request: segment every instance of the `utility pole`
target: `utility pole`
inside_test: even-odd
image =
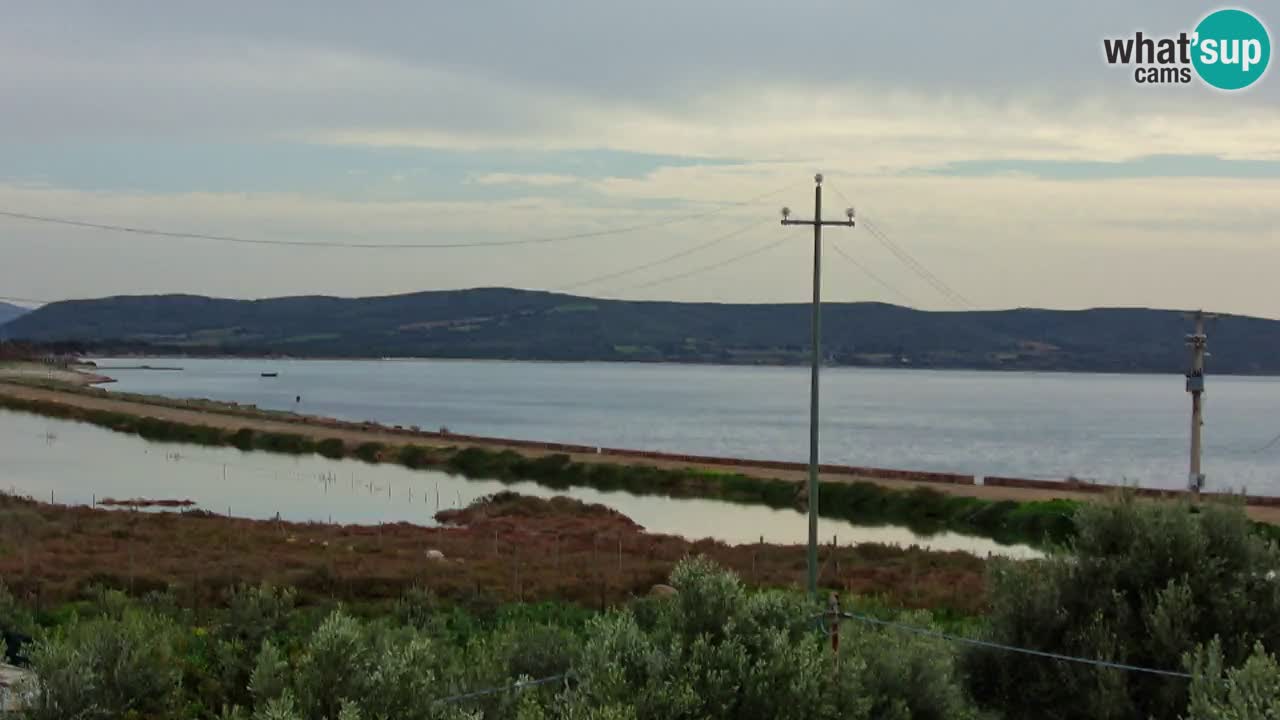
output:
[[[1207,338],[1205,331],[1205,320],[1218,317],[1201,311],[1183,315],[1195,322],[1195,332],[1186,336],[1186,344],[1191,350],[1191,367],[1187,375],[1186,391],[1192,394],[1192,407],[1190,449],[1190,466],[1188,479],[1189,489],[1197,498],[1204,485],[1205,477],[1201,470],[1202,447],[1201,438],[1203,419],[1204,361],[1208,356],[1206,352]]]
[[[782,208],[782,225],[812,225],[814,231],[811,370],[808,484],[808,514],[807,583],[810,600],[817,602],[817,554],[818,536],[817,527],[819,491],[818,465],[819,409],[819,371],[821,360],[821,237],[823,225],[854,227],[854,209],[846,209],[846,221],[823,221],[821,216],[823,176],[818,173],[815,177],[814,213],[812,220],[792,220],[789,208]]]

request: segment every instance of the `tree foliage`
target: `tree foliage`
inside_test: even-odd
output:
[[[161,601],[135,602],[113,592],[100,593],[93,606],[97,614],[40,637],[32,657],[40,681],[31,720],[62,718],[220,718],[224,720],[432,720],[471,717],[510,718],[660,719],[965,718],[975,714],[958,680],[953,649],[930,639],[847,626],[838,658],[802,595],[782,591],[748,592],[737,577],[702,558],[681,561],[669,580],[679,590],[674,597],[644,599],[624,608],[593,616],[585,625],[548,624],[533,605],[493,621],[461,620],[428,595],[414,591],[394,606],[396,611],[365,620],[340,607],[309,623],[306,611],[294,608],[292,593],[267,587],[237,589],[215,623],[193,626]],[[537,679],[550,681],[513,689],[513,683]],[[923,615],[907,619],[927,624]]]
[[[1221,644],[1217,639],[1187,658],[1194,677],[1190,691],[1190,703],[1185,720],[1269,720],[1280,717],[1280,665],[1274,655],[1267,653],[1260,643],[1255,646],[1249,658],[1237,668],[1224,669]]]
[[[1242,664],[1259,641],[1272,648],[1280,641],[1280,584],[1273,580],[1280,558],[1275,545],[1258,535],[1239,506],[1208,504],[1194,509],[1183,503],[1142,501],[1123,494],[1110,501],[1086,505],[1076,515],[1077,536],[1065,551],[1039,563],[997,563],[988,582],[992,607],[987,632],[991,640],[1016,646],[1159,669],[1181,670],[1181,658],[1220,637],[1219,651],[1226,665]],[[966,664],[972,692],[986,704],[1004,709],[1011,718],[1091,718],[1175,717],[1187,706],[1187,680],[1097,667],[983,649],[969,653]]]

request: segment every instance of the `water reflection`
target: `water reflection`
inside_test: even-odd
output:
[[[412,470],[393,464],[371,465],[357,461],[239,451],[235,449],[156,443],[87,425],[0,410],[0,488],[62,503],[87,504],[109,497],[190,500],[203,510],[252,518],[369,524],[401,521],[435,526],[434,514],[441,509],[461,507],[482,496],[506,489],[538,497],[562,495],[615,508],[652,532],[678,535],[693,539],[712,538],[731,543],[803,543],[807,536],[807,519],[799,512],[708,500],[668,498],[582,488],[555,490],[529,482],[508,484],[495,481],[469,480],[435,471]],[[820,526],[824,542],[834,537],[839,543],[873,542],[1022,557],[1038,554],[1026,546],[1004,546],[987,539],[948,533],[923,538],[902,527],[864,527],[825,518]]]

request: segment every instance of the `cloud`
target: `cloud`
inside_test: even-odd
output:
[[[150,195],[0,187],[0,206],[89,220],[268,239],[410,242],[465,241],[565,235],[684,217],[681,221],[646,231],[497,250],[376,251],[228,246],[214,243],[128,236],[4,220],[6,286],[15,295],[42,297],[54,288],[83,295],[169,290],[247,296],[316,293],[358,295],[486,285],[555,288],[646,263],[755,222],[749,232],[677,262],[579,290],[604,294],[693,267],[711,265],[774,239],[795,241],[723,269],[656,286],[622,292],[622,297],[719,301],[804,301],[808,288],[809,242],[802,232],[778,226],[776,208],[785,203],[806,211],[812,187],[786,166],[758,175],[739,167],[704,166],[659,170],[640,180],[605,182],[630,202],[593,208],[561,198],[532,196],[508,201],[345,201],[287,193]],[[1265,270],[1280,265],[1280,179],[1217,179],[1208,188],[1199,178],[1126,178],[1095,182],[997,177],[856,177],[833,174],[826,184],[827,206],[841,208],[847,199],[947,282],[982,307],[1201,304],[1218,310],[1280,316]],[[832,230],[827,236],[928,308],[954,308],[863,230]],[[827,262],[826,296],[833,300],[896,299],[835,256]],[[689,217],[689,210],[647,211],[646,198],[705,198],[697,214],[719,209],[712,217]],[[705,188],[732,188],[735,193],[716,200],[759,198],[746,206],[714,204]]]
[[[550,187],[577,184],[581,179],[572,176],[555,174],[486,173],[470,179],[470,182],[482,185],[526,185],[536,187]]]
[[[30,294],[173,290],[248,295],[314,292],[358,294],[473,285],[552,287],[646,262],[760,217],[761,233],[689,260],[709,264],[771,236],[792,237],[777,225],[776,207],[807,205],[814,171],[828,173],[828,203],[854,203],[964,294],[985,305],[1193,304],[1280,316],[1261,269],[1279,264],[1276,202],[1280,181],[1257,164],[1280,162],[1280,77],[1272,72],[1255,91],[1232,95],[1194,87],[1141,88],[1101,59],[1102,37],[1185,30],[1205,9],[1192,1],[936,4],[925,11],[910,4],[709,0],[702,2],[428,3],[388,0],[372,11],[335,0],[316,0],[303,12],[286,4],[234,0],[196,5],[130,0],[119,3],[27,3],[0,27],[0,166],[0,206],[39,214],[258,237],[403,241],[437,239],[479,240],[572,233],[721,210],[717,216],[605,241],[558,244],[493,253],[357,253],[339,250],[252,249],[132,238],[0,221],[1,282]],[[636,297],[711,300],[804,300],[808,249],[798,241],[715,273],[639,292]],[[947,305],[857,229],[832,241],[850,243],[878,272],[934,308]],[[852,269],[832,261],[831,297],[886,299]],[[1197,168],[1144,165],[1150,156],[1202,157]],[[733,204],[783,189],[750,205]]]

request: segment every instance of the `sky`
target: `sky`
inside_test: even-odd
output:
[[[875,300],[929,309],[1133,306],[1196,308],[1280,318],[1280,76],[1275,68],[1248,90],[1227,93],[1199,85],[1145,86],[1103,60],[1102,39],[1189,31],[1214,5],[1180,0],[1116,3],[774,1],[740,0],[377,2],[0,1],[0,212],[296,244],[264,245],[122,233],[0,216],[0,297],[43,299],[171,292],[250,298],[304,294],[355,296],[483,286],[508,286],[620,298],[731,302],[805,302],[811,294],[812,232],[778,223],[783,204],[805,219],[813,213],[813,174],[824,172],[824,216],[855,206],[860,226],[825,230],[823,296],[830,301]],[[343,248],[333,244],[478,244],[444,248]],[[1248,8],[1279,35],[1276,6],[1255,2]]]

